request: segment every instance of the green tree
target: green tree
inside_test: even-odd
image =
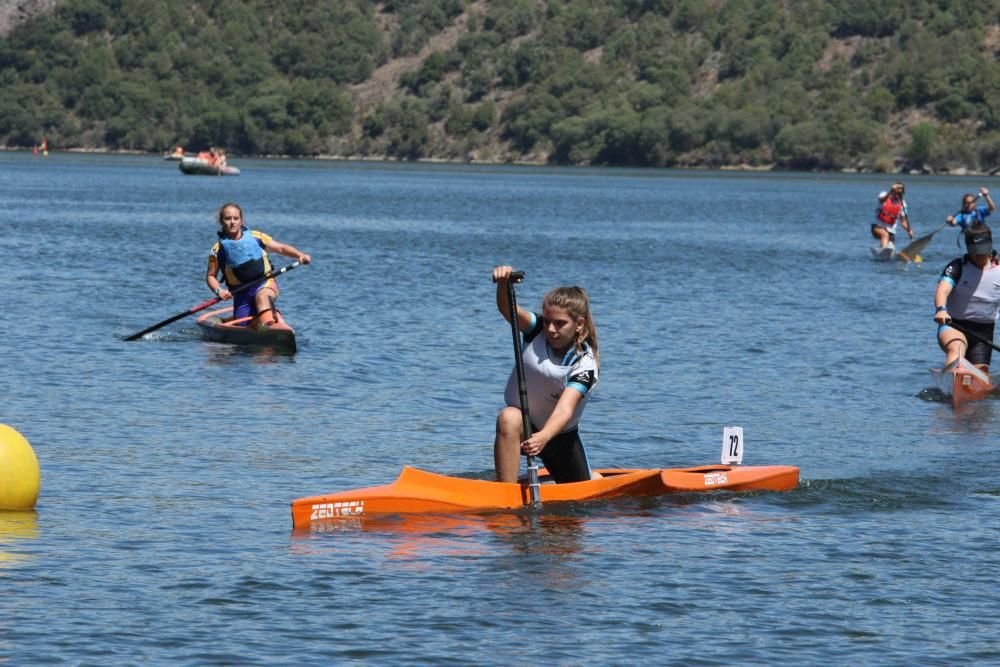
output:
[[[425,109],[419,101],[404,99],[387,106],[384,111],[386,120],[386,127],[385,134],[388,141],[388,154],[394,157],[413,160],[421,158],[425,153],[430,137],[428,128],[429,120]]]
[[[69,24],[76,35],[84,35],[88,33],[101,31],[105,29],[109,22],[110,12],[107,6],[98,0],[76,0],[59,8],[58,12]]]
[[[936,139],[936,128],[931,123],[923,122],[914,126],[911,132],[911,140],[906,150],[906,156],[912,163],[922,164],[930,159]]]
[[[831,137],[822,123],[815,121],[806,121],[782,128],[775,137],[775,156],[782,165],[796,169],[812,169],[832,166],[832,161],[829,156],[831,144]]]

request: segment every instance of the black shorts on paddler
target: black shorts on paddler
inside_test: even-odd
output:
[[[558,483],[585,481],[591,479],[591,472],[588,460],[577,429],[567,432],[561,433],[552,438],[541,452],[539,456],[554,481]]]
[[[871,227],[872,233],[875,230],[880,228],[885,230],[888,232],[888,229],[877,224],[872,224]],[[888,233],[889,239],[889,241],[894,243],[895,238],[895,234],[891,232]]]
[[[968,346],[964,357],[973,365],[990,365],[992,352],[992,347],[985,343],[970,336],[966,336]],[[955,320],[959,325],[986,340],[992,341],[994,338],[995,322],[986,323],[967,320]]]

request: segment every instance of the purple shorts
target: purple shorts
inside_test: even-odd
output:
[[[277,284],[274,279],[270,279],[246,290],[233,294],[233,318],[236,319],[251,317],[257,314],[256,301],[256,294],[264,287],[271,287],[277,296],[278,290]]]

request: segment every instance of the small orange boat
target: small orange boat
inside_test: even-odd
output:
[[[995,388],[988,373],[962,357],[942,369],[933,369],[933,372],[946,391],[950,388],[953,407],[957,408],[966,403],[986,398]]]
[[[277,322],[267,327],[250,326],[251,317],[233,319],[233,310],[231,305],[223,308],[210,311],[200,316],[196,322],[207,340],[240,345],[247,345],[278,348],[292,352],[296,351],[295,331],[276,310]]]
[[[418,513],[453,513],[521,508],[531,503],[528,483],[510,483],[445,476],[406,466],[395,481],[386,485],[296,499],[291,504],[293,528],[304,529],[313,524],[338,519],[376,515]],[[602,477],[587,481],[561,484],[543,483],[540,487],[541,501],[545,503],[663,495],[673,493],[725,490],[738,492],[755,490],[782,491],[796,488],[799,478],[799,468],[792,466],[746,466],[707,465],[678,469],[610,469],[598,470]],[[540,469],[541,481],[545,482],[546,470]]]
[[[942,368],[932,368],[931,372],[943,392],[951,396],[951,404],[953,408],[957,408],[970,402],[984,399],[996,388],[988,373],[972,364],[964,356]]]

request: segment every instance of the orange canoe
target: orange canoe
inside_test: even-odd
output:
[[[277,314],[278,322],[268,327],[248,326],[252,317],[233,319],[231,305],[223,308],[210,311],[200,316],[196,321],[206,339],[213,341],[241,345],[248,345],[279,348],[292,352],[296,351],[295,331],[287,323],[281,315]]]
[[[988,373],[977,367],[963,357],[943,369],[931,369],[933,373],[946,392],[950,389],[953,408],[957,408],[966,403],[986,398],[995,388]]]
[[[386,485],[296,499],[291,504],[293,528],[306,528],[315,523],[349,517],[390,514],[421,513],[449,513],[520,508],[530,503],[527,483],[509,483],[452,477],[423,471],[407,466],[395,481]],[[603,477],[587,481],[561,484],[543,483],[540,490],[543,503],[605,499],[626,496],[653,496],[684,492],[700,492],[717,490],[744,491],[758,490],[781,491],[796,488],[799,478],[799,468],[792,466],[745,466],[708,465],[681,469],[599,469]]]
[[[961,368],[954,370],[952,400],[953,406],[957,407],[967,402],[983,399],[993,391],[994,386],[989,375],[981,370],[972,366]]]

